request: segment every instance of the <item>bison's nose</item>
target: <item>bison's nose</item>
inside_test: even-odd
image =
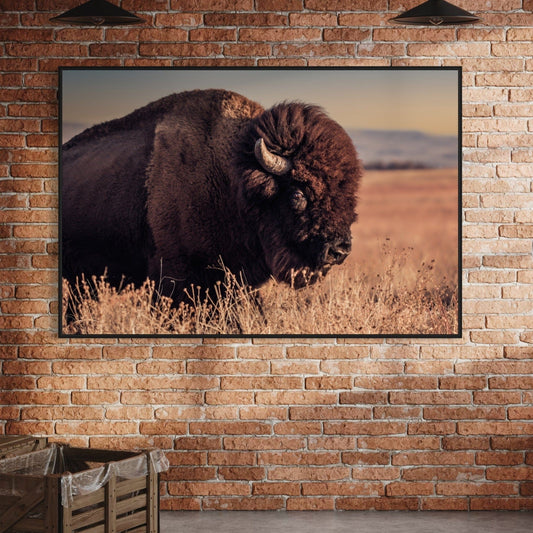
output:
[[[345,238],[340,238],[330,243],[326,244],[324,258],[324,262],[327,264],[341,264],[351,251],[351,240],[350,236]]]

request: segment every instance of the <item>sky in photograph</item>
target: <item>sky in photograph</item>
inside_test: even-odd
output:
[[[263,70],[259,69],[229,70],[168,70],[86,69],[62,71],[62,110],[63,126],[74,123],[88,126],[125,115],[134,110],[171,93],[194,89],[221,88],[238,92],[268,108],[277,102],[297,100],[320,105],[346,129],[385,130],[411,130],[433,135],[458,135],[458,72],[454,70],[375,70],[370,69],[290,70]]]

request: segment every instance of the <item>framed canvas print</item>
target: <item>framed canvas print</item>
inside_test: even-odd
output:
[[[457,337],[461,335],[461,68],[130,68],[60,68],[60,336],[214,336]]]

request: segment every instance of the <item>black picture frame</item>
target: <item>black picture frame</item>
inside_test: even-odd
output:
[[[298,339],[303,338],[384,338],[460,338],[462,334],[462,211],[461,207],[462,179],[462,67],[59,67],[59,181],[60,185],[59,210],[59,299],[60,309],[58,315],[59,330],[58,335],[62,338],[231,338],[237,339],[262,338]],[[391,75],[395,73],[425,73],[429,75],[439,73],[446,73],[453,82],[456,107],[456,130],[453,135],[456,143],[455,192],[456,202],[454,206],[453,223],[456,233],[449,257],[453,257],[453,262],[456,267],[453,293],[449,294],[454,306],[455,324],[451,330],[443,327],[442,331],[434,332],[370,331],[335,331],[335,324],[330,331],[275,331],[266,333],[258,331],[236,331],[229,333],[219,333],[207,331],[179,333],[169,332],[138,333],[134,331],[93,332],[87,333],[69,329],[71,321],[65,310],[65,297],[67,296],[63,282],[65,250],[65,228],[70,221],[64,219],[66,210],[64,189],[65,181],[64,144],[68,137],[66,123],[68,119],[65,107],[65,99],[69,90],[65,85],[65,78],[83,73],[90,74],[107,73],[120,74],[133,72],[149,79],[162,72],[173,73],[182,78],[189,73],[208,72],[216,76],[216,72],[233,75],[236,77],[259,72],[268,73],[274,80],[290,73],[296,76],[312,72],[328,78],[332,90],[339,85],[333,80],[336,74],[348,72],[357,75],[380,72]],[[417,172],[425,169],[402,168],[402,163],[389,162],[384,164],[383,171],[391,171],[396,163],[397,170],[407,172],[411,170]],[[94,102],[106,97],[105,92],[94,94]],[[392,84],[391,91],[395,92],[397,88]],[[281,87],[279,101],[283,100]],[[435,96],[435,106],[440,105]],[[429,269],[434,268],[426,264]]]

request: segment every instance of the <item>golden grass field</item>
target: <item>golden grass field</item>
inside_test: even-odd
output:
[[[272,280],[256,291],[249,288],[230,272],[225,272],[225,297],[203,299],[194,290],[189,293],[189,302],[174,310],[169,299],[158,297],[156,283],[148,281],[140,288],[126,287],[118,291],[101,279],[86,280],[73,287],[63,283],[63,333],[69,335],[130,334],[207,334],[246,335],[250,334],[293,335],[303,334],[344,335],[442,335],[458,333],[458,194],[456,169],[366,171],[359,194],[359,220],[353,227],[352,252],[343,265],[335,267],[320,283],[298,290]],[[72,316],[66,319],[66,308]]]

